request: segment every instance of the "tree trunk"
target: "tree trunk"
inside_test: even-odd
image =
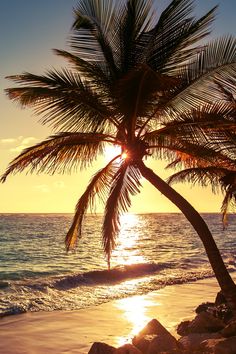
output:
[[[150,168],[146,167],[142,160],[136,164],[144,178],[145,178],[152,184],[164,195],[180,209],[187,219],[191,224],[199,236],[203,244],[210,263],[220,287],[224,295],[235,314],[236,312],[236,286],[233,281],[224,263],[216,244],[210,231],[207,225],[203,219],[197,211],[192,207],[190,203],[186,200],[177,192],[151,170]]]

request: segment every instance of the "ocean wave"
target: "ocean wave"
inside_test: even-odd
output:
[[[76,310],[96,305],[116,299],[122,298],[135,295],[142,295],[147,293],[164,287],[191,282],[201,279],[212,277],[213,273],[209,270],[190,271],[188,272],[165,267],[167,265],[149,264],[125,266],[126,270],[118,269],[113,269],[109,271],[89,272],[83,275],[68,276],[60,279],[46,279],[42,282],[39,281],[31,283],[30,280],[23,282],[11,282],[7,288],[0,292],[0,317],[28,312],[63,310]],[[116,281],[110,280],[106,278],[109,273],[116,276]],[[123,280],[121,280],[121,274],[123,274]],[[130,276],[133,272],[133,277]]]
[[[111,284],[118,283],[124,281],[128,279],[132,279],[153,274],[164,269],[168,269],[173,267],[173,264],[167,262],[163,263],[143,263],[128,265],[118,266],[109,270],[98,270],[86,272],[82,274],[74,275],[69,275],[59,280],[54,283],[54,287],[60,290],[66,290],[76,287],[80,285],[86,285]]]

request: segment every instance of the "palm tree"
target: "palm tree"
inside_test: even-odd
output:
[[[194,112],[204,111],[203,107],[222,100],[222,92],[218,90],[218,85],[224,85],[225,89],[230,90],[236,71],[236,40],[230,35],[205,44],[201,41],[208,35],[210,26],[214,18],[216,7],[197,20],[192,16],[193,0],[173,0],[158,18],[153,0],[80,0],[74,12],[75,18],[70,38],[71,52],[55,49],[55,53],[67,59],[71,65],[70,69],[48,71],[44,76],[27,73],[8,77],[20,85],[6,90],[9,98],[20,103],[24,107],[33,107],[36,113],[42,116],[41,122],[53,128],[56,133],[41,143],[26,149],[11,162],[1,180],[4,182],[9,174],[22,171],[27,168],[32,172],[61,173],[86,168],[102,153],[107,144],[120,146],[120,153],[94,175],[77,204],[73,221],[66,237],[66,245],[68,250],[76,246],[78,238],[81,237],[84,216],[89,207],[93,207],[97,196],[104,202],[105,208],[102,235],[104,250],[106,254],[109,267],[112,250],[114,249],[120,226],[120,215],[128,210],[131,204],[131,196],[139,193],[141,176],[145,178],[178,207],[190,222],[202,241],[220,287],[236,311],[236,287],[227,270],[212,236],[206,224],[197,211],[178,193],[145,165],[144,160],[150,156],[172,162],[187,152],[199,158],[209,151],[207,147],[209,139],[214,139],[213,125],[221,126],[219,132],[230,123],[212,114],[205,113],[206,119]],[[216,148],[213,153],[221,158]]]

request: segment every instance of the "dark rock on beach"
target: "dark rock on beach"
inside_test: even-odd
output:
[[[232,321],[223,328],[221,332],[220,332],[222,336],[227,338],[228,337],[236,336],[236,320]]]
[[[220,290],[217,295],[214,303],[207,302],[201,304],[196,308],[195,312],[198,314],[202,312],[207,312],[211,314],[215,317],[222,319],[225,323],[231,320],[233,316],[233,314],[224,296]]]
[[[191,333],[190,335],[184,336],[179,339],[179,342],[184,350],[189,351],[200,350],[201,348],[201,343],[206,340],[213,339],[218,339],[222,337],[219,334],[215,333]]]
[[[232,320],[232,314],[223,296],[218,295],[216,303],[202,303],[196,310],[196,315],[194,319],[190,321],[184,321],[179,324],[177,328],[177,333],[181,336],[178,340],[156,319],[151,320],[133,339],[131,344],[124,345],[116,349],[103,343],[94,343],[88,354],[236,354],[236,320]]]
[[[113,353],[116,354],[142,354],[142,352],[137,348],[133,345],[131,344],[126,344],[122,346],[116,349],[117,350]]]
[[[184,321],[179,324],[177,328],[177,333],[182,336],[186,336],[193,333],[212,333],[217,332],[225,327],[225,323],[220,319],[214,316],[207,312],[201,312],[191,321]]]
[[[171,335],[161,323],[155,319],[153,319],[145,326],[143,330],[139,332],[139,334],[133,338],[132,343],[138,348],[145,354],[156,354],[173,350],[179,349],[179,345],[175,337]]]
[[[89,354],[113,354],[115,352],[116,348],[105,343],[99,342],[94,342],[88,353]]]
[[[202,351],[203,354],[205,353],[208,354],[236,354],[236,336],[228,338],[212,339],[206,340],[202,342],[200,347]]]

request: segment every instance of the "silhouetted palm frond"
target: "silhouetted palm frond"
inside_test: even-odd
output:
[[[170,184],[182,182],[181,183],[187,182],[193,184],[191,185],[196,185],[196,184],[200,185],[204,187],[208,186],[210,184],[212,187],[213,191],[215,191],[221,188],[220,178],[224,176],[228,173],[229,173],[229,170],[223,167],[208,166],[206,167],[196,167],[182,170],[170,176],[167,181]]]
[[[82,196],[80,198],[76,206],[75,213],[71,226],[67,234],[65,241],[66,246],[67,250],[75,248],[77,241],[81,236],[83,219],[86,212],[89,207],[92,211],[94,206],[96,197],[100,199],[104,204],[106,199],[109,192],[110,186],[120,164],[116,161],[119,156],[117,156],[108,163],[104,168],[99,171],[94,176],[91,180]]]
[[[117,71],[111,44],[112,43],[113,23],[115,21],[114,16],[115,10],[117,6],[117,2],[114,0],[109,1],[89,0],[81,0],[78,4],[75,10],[75,20],[73,26],[72,25],[73,32],[70,39],[70,43],[73,50],[77,54],[83,59],[91,62],[95,61],[100,64],[104,71],[105,72],[112,76],[116,75]]]
[[[168,107],[178,114],[184,110],[198,107],[205,104],[210,104],[222,98],[222,94],[218,89],[217,84],[221,84],[226,88],[232,89],[233,85],[232,82],[236,83],[236,39],[231,36],[227,36],[214,40],[204,47],[204,48],[190,64],[188,62],[183,68],[179,70],[179,77],[181,79],[173,92],[172,96],[166,103],[166,107]]]
[[[85,60],[84,60],[78,56],[64,50],[55,49],[53,50],[55,54],[62,57],[68,61],[72,64],[72,69],[73,69],[78,72],[83,79],[85,81],[90,83],[90,87],[92,87],[100,92],[109,90],[109,82],[107,77],[99,65],[95,62],[91,63]]]
[[[211,167],[210,162],[208,167],[198,167],[186,169],[178,172],[172,175],[168,179],[168,183],[171,184],[181,182],[187,182],[193,185],[199,185],[203,187],[211,186],[213,193],[217,193],[220,189],[224,196],[221,208],[223,225],[226,226],[227,224],[227,215],[231,210],[235,211],[236,205],[236,162],[233,166],[225,167],[217,166],[217,163],[213,161]]]
[[[131,196],[138,193],[141,186],[140,180],[141,176],[139,170],[132,165],[128,164],[124,161],[118,170],[113,179],[112,184],[110,189],[110,193],[106,203],[104,219],[103,228],[103,242],[104,250],[107,256],[108,265],[110,268],[110,261],[111,253],[114,248],[116,244],[116,238],[118,233],[120,229],[120,217],[123,213],[127,212],[131,204]]]
[[[9,174],[20,172],[28,168],[31,173],[35,171],[40,173],[45,172],[50,174],[70,172],[72,169],[76,170],[88,167],[97,156],[103,152],[104,141],[108,141],[112,139],[107,135],[92,133],[59,133],[36,145],[25,149],[21,154],[12,161],[4,174],[1,178],[1,181],[4,182]]]
[[[151,31],[152,38],[150,44],[148,63],[154,70],[158,70],[163,73],[172,74],[176,74],[179,66],[183,65],[185,61],[195,57],[200,48],[195,46],[196,42],[199,46],[199,41],[204,38],[210,33],[209,28],[214,18],[216,7],[209,11],[208,13],[198,20],[194,20],[191,16],[193,2],[190,0],[177,0],[171,2],[169,6],[163,11],[157,24]]]
[[[86,132],[99,129],[100,131],[106,127],[107,122],[113,114],[106,99],[105,95],[98,95],[88,83],[84,83],[78,74],[64,69],[60,72],[56,70],[50,71],[44,76],[34,75],[30,73],[26,73],[7,77],[25,87],[12,88],[6,89],[9,98],[18,102],[23,106],[29,106],[33,107],[36,113],[43,116],[42,121],[43,124],[48,124],[56,129],[71,131],[79,131],[81,130]]]

